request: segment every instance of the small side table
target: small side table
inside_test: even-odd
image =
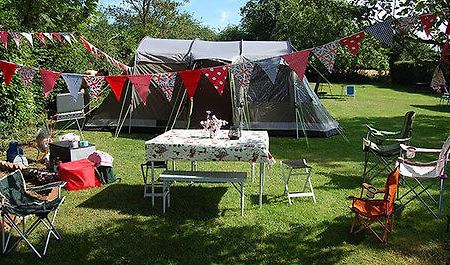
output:
[[[292,204],[291,198],[300,197],[312,197],[315,204],[316,202],[315,196],[311,180],[311,171],[312,167],[308,165],[305,159],[300,160],[289,160],[281,162],[282,173],[284,180],[285,185],[285,189],[284,193],[287,195],[289,204]],[[306,175],[307,177],[306,181],[301,192],[289,192],[288,184],[291,176],[296,176],[299,175]],[[305,172],[294,173],[291,171],[301,169]],[[285,175],[285,167],[289,168],[288,169],[288,175]],[[306,192],[307,185],[309,185],[310,192]]]

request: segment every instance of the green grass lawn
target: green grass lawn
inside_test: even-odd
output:
[[[122,134],[116,141],[110,132],[84,132],[86,138],[97,145],[97,149],[106,151],[115,157],[114,168],[123,181],[111,185],[77,192],[64,192],[67,198],[59,213],[56,225],[64,238],[61,242],[51,241],[47,257],[40,262],[23,243],[6,257],[0,257],[0,264],[249,264],[330,264],[334,263],[391,264],[443,264],[450,262],[450,233],[445,233],[445,220],[434,220],[418,202],[411,203],[395,220],[395,231],[389,235],[387,244],[381,244],[369,231],[353,236],[349,234],[352,215],[349,209],[348,195],[358,195],[360,191],[363,160],[361,139],[366,133],[365,124],[370,123],[386,129],[400,129],[405,111],[414,110],[417,114],[413,129],[412,144],[427,147],[440,147],[450,133],[450,106],[439,106],[439,100],[435,95],[414,93],[407,90],[387,86],[357,85],[355,98],[327,98],[322,101],[334,117],[341,123],[349,142],[338,136],[327,138],[309,138],[309,148],[304,139],[270,137],[270,150],[277,161],[288,159],[305,158],[314,166],[312,177],[317,203],[313,203],[311,198],[295,199],[293,205],[287,205],[287,199],[283,194],[283,185],[279,162],[268,172],[265,184],[264,204],[261,210],[258,206],[258,181],[247,183],[244,217],[240,216],[239,193],[230,184],[190,186],[176,183],[172,191],[172,206],[164,216],[162,212],[161,200],[157,199],[156,207],[152,208],[149,199],[143,199],[142,179],[139,166],[144,160],[144,141],[155,136],[147,134]],[[251,166],[245,163],[199,163],[199,170],[237,170],[250,172]],[[445,198],[445,213],[450,214],[450,195]],[[379,178],[374,181],[381,188],[385,179]],[[189,169],[189,164],[179,162],[179,168]],[[334,93],[340,93],[340,85],[333,88]],[[43,238],[39,234],[33,239],[37,242]]]

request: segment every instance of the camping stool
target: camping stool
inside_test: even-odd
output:
[[[305,159],[300,160],[287,160],[281,162],[282,173],[285,184],[285,189],[284,194],[288,195],[288,200],[289,204],[292,204],[291,198],[298,197],[313,197],[314,204],[316,201],[313,188],[311,181],[311,172],[312,166],[308,165]],[[307,177],[306,181],[301,192],[289,192],[288,184],[291,177],[297,175],[306,175]],[[303,168],[304,172],[294,173],[291,171]],[[288,169],[288,176],[285,175],[285,167],[289,168]],[[305,192],[308,184],[311,192]]]

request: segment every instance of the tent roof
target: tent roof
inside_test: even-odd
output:
[[[136,52],[136,63],[146,62],[151,63],[186,63],[197,60],[208,59],[214,59],[232,62],[236,61],[241,57],[251,60],[255,60],[265,58],[278,56],[292,52],[292,48],[289,41],[224,41],[220,42],[199,40],[157,39],[149,37],[145,37],[140,43]]]

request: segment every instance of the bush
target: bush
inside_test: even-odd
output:
[[[414,85],[417,83],[427,83],[431,82],[433,72],[435,68],[435,63],[430,61],[414,62],[416,61],[399,61],[392,64],[391,75],[392,83],[396,84],[407,85]]]

